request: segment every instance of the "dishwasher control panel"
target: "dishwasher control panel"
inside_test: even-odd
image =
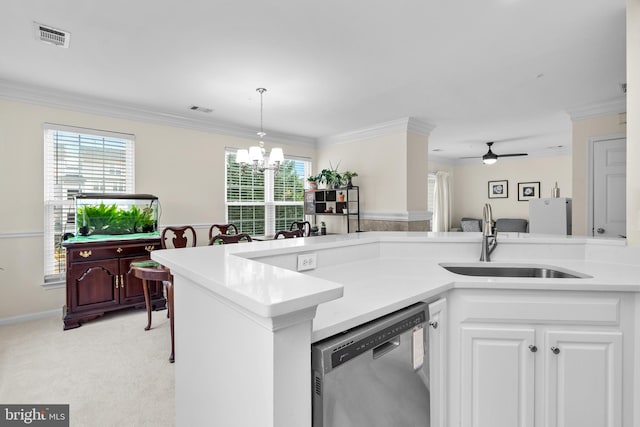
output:
[[[354,358],[361,354],[374,349],[406,331],[426,322],[426,315],[425,311],[420,311],[412,316],[401,320],[383,329],[373,331],[370,335],[354,340],[349,341],[333,349],[331,355],[331,368],[334,368]]]

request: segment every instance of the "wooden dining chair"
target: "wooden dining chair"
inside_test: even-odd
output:
[[[133,262],[131,265],[134,275],[142,280],[145,302],[147,313],[147,324],[144,331],[150,330],[152,321],[149,288],[149,281],[162,282],[166,290],[168,307],[167,314],[170,324],[171,346],[171,352],[169,360],[172,364],[175,359],[174,318],[174,307],[173,276],[168,268],[154,261],[149,260],[147,261]],[[197,243],[196,231],[193,226],[177,226],[179,227],[170,226],[163,229],[160,237],[161,249],[195,247]]]
[[[172,248],[176,248],[195,247],[197,244],[197,237],[195,229],[191,226],[183,226],[175,227],[171,226],[164,228],[161,234],[161,246],[163,249]]]
[[[278,239],[278,238],[282,237],[286,239],[289,238],[293,238],[304,237],[304,233],[303,230],[299,229],[294,229],[296,230],[289,230],[291,231],[284,230],[278,231],[274,236],[274,240]]]
[[[307,237],[311,235],[311,223],[308,221],[295,221],[290,224],[290,230],[298,229],[303,231],[303,237]]]
[[[148,281],[153,281],[162,282],[167,290],[167,300],[168,310],[167,314],[169,318],[170,325],[171,351],[169,361],[174,364],[175,356],[174,321],[174,307],[173,278],[169,269],[159,264],[152,261],[143,261],[138,263],[134,262],[130,265],[134,275],[142,280],[145,300],[147,310],[148,322],[145,331],[151,329],[151,314]]]
[[[239,231],[236,225],[232,223],[227,224],[214,224],[210,227],[208,235],[209,245],[211,245],[213,237],[221,234],[224,235],[229,235],[238,234]]]
[[[238,243],[244,240],[248,242],[253,241],[250,235],[246,233],[240,233],[238,234],[220,234],[213,236],[210,240],[210,245],[221,244],[229,244]]]

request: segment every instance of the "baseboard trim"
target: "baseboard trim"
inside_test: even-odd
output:
[[[48,317],[52,317],[57,315],[61,316],[61,308],[57,309],[40,312],[4,318],[0,318],[0,326],[21,323]]]

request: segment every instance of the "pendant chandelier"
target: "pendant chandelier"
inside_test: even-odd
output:
[[[261,174],[268,170],[273,170],[276,175],[278,172],[281,164],[284,160],[283,150],[280,148],[273,148],[269,154],[265,151],[263,139],[266,134],[263,130],[263,94],[267,90],[264,88],[257,88],[256,91],[260,93],[260,130],[257,134],[259,138],[259,144],[256,146],[251,146],[249,150],[241,149],[237,151],[236,162],[240,164],[242,172],[251,169],[254,174]]]

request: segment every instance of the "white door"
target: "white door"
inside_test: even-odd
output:
[[[626,138],[621,138],[613,139],[599,140],[593,141],[593,195],[592,199],[593,209],[593,235],[599,237],[613,237],[626,236]]]
[[[482,326],[463,326],[461,332],[461,427],[534,427],[534,396],[535,330],[531,328],[513,328]]]
[[[428,335],[429,349],[429,360],[430,406],[431,427],[448,427],[447,420],[447,367],[448,353],[446,345],[447,329],[447,298],[443,298],[429,304],[429,330]]]
[[[545,367],[546,384],[545,427],[622,427],[622,355],[621,351],[622,339],[622,332],[568,331],[549,331],[546,335],[544,354],[546,362]]]

